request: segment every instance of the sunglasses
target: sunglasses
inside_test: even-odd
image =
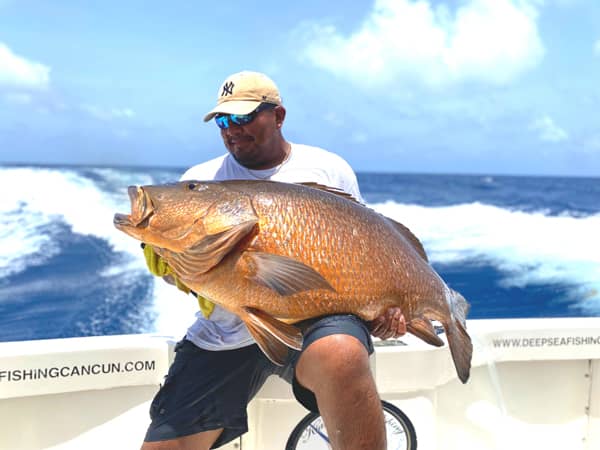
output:
[[[240,126],[246,125],[252,122],[259,113],[266,110],[272,109],[278,105],[270,103],[261,103],[255,110],[248,114],[217,114],[215,117],[215,121],[217,125],[220,129],[226,129],[234,124]]]

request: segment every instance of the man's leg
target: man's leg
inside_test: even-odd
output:
[[[201,432],[196,434],[175,439],[156,442],[144,442],[140,450],[209,450],[220,435],[224,429],[220,429]]]
[[[307,346],[303,351],[296,366],[295,375],[297,381],[315,394],[318,407],[328,432],[334,450],[386,450],[385,426],[381,403],[369,365],[368,352],[363,343],[355,337],[347,334],[331,334],[319,338]]]
[[[275,366],[265,357],[257,346],[253,345],[235,350],[219,351],[209,351],[201,349],[185,339],[176,345],[176,356],[163,385],[153,400],[150,410],[152,420],[141,448],[145,450],[200,450],[209,449],[214,444],[220,446],[236,438],[247,431],[247,417],[246,410],[248,403],[260,388],[268,376],[273,373]]]

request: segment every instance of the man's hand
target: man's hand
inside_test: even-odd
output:
[[[399,307],[391,307],[384,311],[386,312],[368,323],[372,335],[381,339],[384,340],[391,338],[397,338],[407,333],[405,317]]]

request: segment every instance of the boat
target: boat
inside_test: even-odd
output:
[[[399,409],[416,436],[411,445],[419,450],[566,450],[600,450],[600,318],[552,318],[548,319],[470,319],[467,324],[474,346],[471,376],[465,385],[459,381],[447,347],[432,347],[410,335],[395,340],[377,341],[371,364],[381,398]],[[149,404],[160,385],[173,357],[175,338],[154,334],[140,334],[8,342],[0,343],[0,450],[28,450],[139,449],[147,425]],[[228,450],[282,450],[307,412],[293,397],[289,384],[272,376],[249,406],[249,433],[221,448]]]

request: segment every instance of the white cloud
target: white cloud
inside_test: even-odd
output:
[[[107,109],[91,105],[84,105],[80,107],[84,112],[95,118],[100,120],[107,121],[119,119],[126,119],[134,117],[135,115],[134,111],[128,108],[117,108]]]
[[[37,62],[30,61],[23,57],[13,53],[9,47],[0,42],[0,86],[6,85],[12,87],[43,89],[48,86],[50,79],[49,75],[50,71],[49,67]]]
[[[554,0],[554,3],[561,7],[572,7],[577,6],[590,0]],[[536,0],[539,2],[544,2],[544,0]]]
[[[336,112],[328,111],[322,118],[326,121],[331,125],[338,127],[344,125],[344,121],[340,115],[335,113]]]
[[[544,116],[535,120],[531,123],[530,128],[538,133],[539,138],[543,141],[554,142],[559,142],[568,139],[568,133],[563,129],[557,125],[551,117],[547,116]]]
[[[367,133],[360,131],[356,131],[352,133],[351,138],[352,142],[361,144],[367,142],[369,137]]]
[[[31,94],[22,92],[11,92],[4,95],[5,101],[12,104],[21,105],[27,105],[33,103],[33,98]]]
[[[535,0],[515,2],[508,0],[467,0],[452,14],[449,7],[430,0],[376,0],[375,6],[360,28],[348,36],[344,35],[333,26],[315,25],[305,27],[305,37],[308,41],[304,54],[312,63],[339,75],[350,78],[358,82],[371,85],[410,80],[432,86],[472,80],[498,84],[506,83],[537,64],[543,56],[544,50],[537,28],[537,13]]]

